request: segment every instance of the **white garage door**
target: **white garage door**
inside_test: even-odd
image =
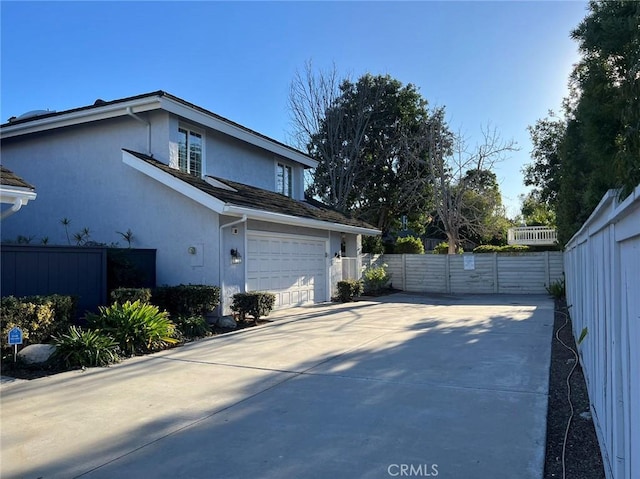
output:
[[[322,302],[327,300],[326,287],[326,270],[325,241],[278,235],[266,235],[249,233],[247,239],[247,290],[252,291],[268,291],[276,294],[276,308],[284,308],[314,302]]]

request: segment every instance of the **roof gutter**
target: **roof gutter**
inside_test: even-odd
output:
[[[19,211],[22,207],[28,203],[29,199],[22,197],[18,197],[14,199],[12,206],[4,211],[0,215],[0,221],[10,216]]]

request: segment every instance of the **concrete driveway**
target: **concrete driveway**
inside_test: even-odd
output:
[[[488,478],[541,478],[543,472],[550,345],[553,321],[553,301],[543,296],[425,296],[398,294],[371,301],[300,308],[272,314],[272,324],[202,341],[151,356],[135,358],[110,368],[71,372],[32,381],[1,386],[1,478],[71,478],[387,478],[391,477]]]

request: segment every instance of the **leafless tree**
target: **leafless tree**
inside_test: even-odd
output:
[[[482,142],[471,149],[462,134],[454,135],[450,150],[436,147],[439,133],[432,128],[426,132],[426,139],[434,146],[429,150],[433,153],[428,156],[431,183],[436,213],[441,221],[448,240],[448,254],[455,254],[461,244],[461,231],[482,235],[486,233],[487,224],[483,220],[487,218],[487,209],[499,207],[486,196],[484,201],[473,201],[472,196],[478,192],[477,178],[484,172],[491,171],[496,163],[504,160],[509,153],[517,150],[516,144],[513,140],[503,141],[495,128],[487,127],[482,130]]]
[[[377,100],[371,97],[380,94],[376,91],[360,91],[347,112],[342,108],[341,101],[344,95],[339,86],[348,78],[339,78],[336,68],[324,71],[314,71],[311,62],[306,62],[303,72],[296,72],[290,87],[289,106],[295,141],[300,149],[304,149],[320,160],[319,168],[323,168],[323,176],[328,182],[324,187],[329,195],[323,198],[329,205],[345,212],[353,200],[354,184],[362,185],[366,178],[365,170],[366,166],[361,154],[366,131],[373,113],[370,105]],[[320,131],[325,133],[319,138]]]

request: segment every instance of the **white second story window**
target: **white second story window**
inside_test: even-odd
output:
[[[276,170],[276,192],[284,195],[290,197],[292,196],[292,167],[279,163],[277,163]]]
[[[183,127],[179,127],[178,132],[178,149],[179,169],[194,176],[198,177],[202,176],[203,139],[202,134]]]

